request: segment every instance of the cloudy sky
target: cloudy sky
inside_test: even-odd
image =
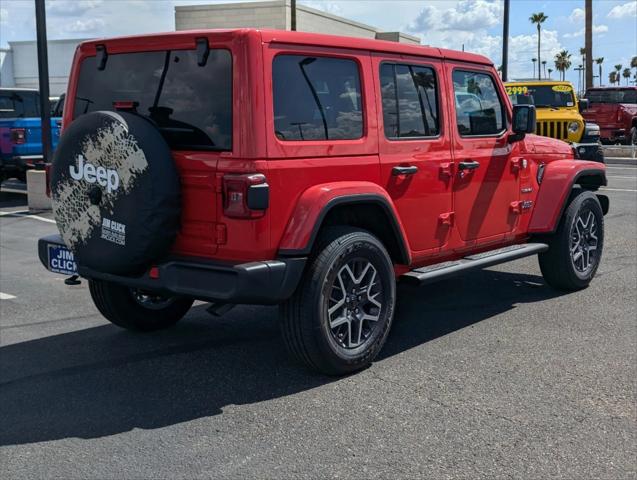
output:
[[[419,36],[424,44],[455,49],[464,49],[488,55],[498,66],[501,60],[502,0],[297,0],[301,3],[389,31],[400,30]],[[201,0],[47,0],[47,19],[50,38],[87,38],[174,30],[174,5],[224,3],[229,1]],[[552,59],[559,50],[566,49],[578,56],[579,49],[584,45],[584,0],[511,0],[511,13],[510,70],[513,77],[529,77],[532,73],[532,58],[537,56],[536,28],[527,20],[532,13],[542,11],[549,17],[543,26],[541,58],[549,60],[547,68],[554,67]],[[604,57],[604,81],[613,65],[618,64],[628,66],[632,56],[637,55],[637,0],[594,0],[594,57]],[[9,41],[35,39],[33,0],[0,0],[0,46],[5,47]],[[577,82],[577,73],[571,70],[567,79]],[[580,63],[575,57],[573,67]]]

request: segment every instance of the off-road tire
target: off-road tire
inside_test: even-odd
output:
[[[293,296],[281,306],[281,318],[280,325],[284,342],[290,354],[298,361],[311,369],[327,375],[343,375],[365,368],[374,360],[384,344],[391,326],[395,309],[396,285],[392,261],[384,246],[378,239],[368,232],[348,227],[330,227],[323,232],[310,259],[303,277]],[[342,297],[336,286],[344,284],[338,280],[352,280],[352,302],[360,301],[360,315],[366,314],[371,302],[380,299],[381,307],[372,306],[370,311],[379,316],[377,322],[352,320],[344,326],[348,338],[342,338],[335,334],[328,307],[335,296],[345,300],[347,292],[342,288]],[[348,304],[359,313],[359,303],[347,303],[338,314],[343,318]],[[368,335],[363,343],[363,333],[353,342],[358,333],[357,326]],[[357,275],[350,276],[345,265],[352,265],[350,272],[359,268]],[[359,283],[355,283],[354,277],[364,271],[369,272],[361,274]],[[373,288],[375,292],[372,300],[368,300]],[[338,342],[350,342],[349,346]],[[377,275],[377,280],[372,279],[372,275]],[[356,287],[358,294],[353,294]]]
[[[112,323],[120,327],[131,330],[148,332],[167,328],[172,326],[180,320],[188,311],[193,303],[192,299],[180,297],[171,298],[164,306],[160,305],[152,308],[146,307],[136,300],[132,289],[124,286],[98,280],[89,280],[89,288],[94,304],[103,316]]]
[[[630,131],[628,141],[627,139],[627,144],[633,146],[637,146],[637,127],[633,126]]]
[[[586,190],[577,189],[572,192],[556,233],[544,240],[549,244],[549,250],[538,255],[540,268],[544,278],[549,285],[559,290],[574,291],[586,288],[590,283],[596,272],[601,260],[604,240],[604,221],[602,208],[598,199],[594,193]],[[580,237],[574,229],[579,217],[585,213],[588,218],[588,212],[592,213],[596,227],[595,233],[596,239],[596,248],[591,265],[584,271],[579,271],[575,264],[571,251],[575,236]]]

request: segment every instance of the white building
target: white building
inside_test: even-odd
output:
[[[0,49],[0,87],[39,88],[36,40],[31,41],[17,41],[9,42],[9,49]],[[82,39],[68,39],[64,40],[48,40],[49,77],[50,81],[50,96],[58,96],[66,91],[69,73],[75,49]]]
[[[254,28],[291,29],[292,23],[292,10],[290,0],[268,1],[175,7],[175,30],[250,27]],[[296,3],[296,26],[298,31],[321,33],[379,39],[419,44],[419,38],[400,32],[383,32],[371,26],[363,24]],[[38,88],[37,48],[35,40],[9,42],[9,49],[0,49],[0,87]],[[67,39],[48,41],[48,53],[51,96],[58,96],[66,91],[67,82],[75,50],[82,39]]]
[[[175,6],[175,30],[248,27],[291,30],[292,24],[292,9],[290,0],[267,1],[208,5]],[[400,32],[384,32],[374,27],[360,23],[303,5],[297,2],[296,9],[296,29],[299,31],[379,39],[419,44],[420,38]]]

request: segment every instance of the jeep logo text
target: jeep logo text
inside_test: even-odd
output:
[[[82,155],[78,155],[78,167],[71,165],[69,169],[71,177],[76,180],[81,180],[82,178],[89,183],[97,183],[102,186],[107,188],[107,192],[110,193],[118,189],[119,183],[119,177],[117,171],[112,169],[106,169],[100,166],[96,167],[90,163],[84,163],[85,159]]]

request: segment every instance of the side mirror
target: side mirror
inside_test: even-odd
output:
[[[588,99],[579,99],[579,111],[582,112],[587,109],[589,108],[589,103]]]
[[[516,140],[520,140],[528,133],[534,133],[536,129],[536,110],[534,105],[515,105],[513,108],[513,122],[512,129]]]

